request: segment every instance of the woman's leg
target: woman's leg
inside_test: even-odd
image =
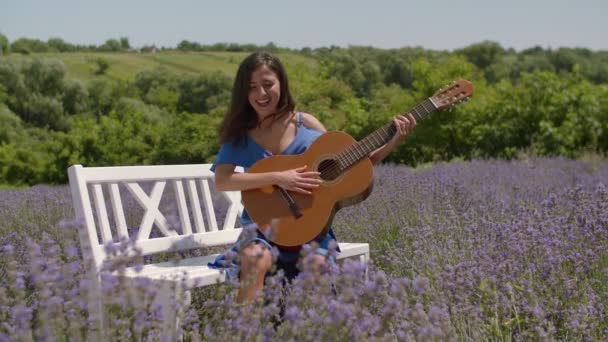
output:
[[[313,273],[314,279],[318,281],[321,275],[324,271],[326,266],[327,258],[326,256],[317,254],[313,254],[306,257],[309,260],[300,260],[301,266],[299,267],[304,268],[309,267],[309,271]],[[304,265],[305,262],[308,265]]]
[[[271,269],[272,263],[272,257],[268,248],[259,243],[249,245],[241,251],[240,274],[240,287],[237,294],[236,302],[241,303],[245,301],[250,301],[255,299],[258,293],[262,290],[266,273]]]

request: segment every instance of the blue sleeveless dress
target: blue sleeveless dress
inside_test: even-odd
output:
[[[220,164],[230,164],[243,167],[244,171],[247,172],[249,168],[259,160],[272,156],[272,153],[259,145],[248,134],[236,143],[228,142],[221,145],[220,150],[214,162],[211,167],[211,171],[215,171],[216,166]],[[301,112],[297,114],[298,116],[298,124],[295,138],[281,154],[284,155],[295,155],[304,153],[308,148],[323,132],[306,127],[303,123],[303,116]],[[279,250],[277,261],[277,268],[284,270],[288,278],[292,278],[297,272],[295,265],[300,255],[299,252]],[[221,254],[215,261],[209,264],[210,267],[219,268],[227,268],[229,277],[238,275],[238,270],[237,263],[234,262],[227,264],[225,255]],[[319,247],[316,252],[323,255],[326,254],[331,242],[336,240],[335,236],[331,228],[326,235],[318,238]],[[271,250],[273,246],[272,242],[266,240],[260,232],[257,237],[245,243],[251,242],[260,243]],[[254,224],[245,209],[241,216],[241,223],[244,228]],[[243,242],[240,237],[236,244],[229,250],[235,254],[238,250],[238,245]]]

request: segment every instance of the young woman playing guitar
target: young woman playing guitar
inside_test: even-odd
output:
[[[220,129],[220,137],[221,147],[212,169],[215,173],[216,188],[221,191],[241,191],[273,185],[298,194],[311,195],[321,183],[318,172],[308,171],[305,165],[282,171],[259,173],[247,173],[248,168],[261,159],[276,155],[295,155],[303,153],[326,129],[312,114],[295,111],[295,103],[290,93],[285,69],[277,57],[267,52],[256,52],[245,58],[239,66],[233,86],[231,106],[225,116]],[[239,289],[236,301],[240,302],[252,300],[263,287],[265,276],[271,270],[272,260],[270,251],[274,244],[261,233],[245,242],[240,239],[237,261],[239,279],[242,285]],[[400,114],[393,118],[396,134],[385,144],[371,153],[369,157],[374,165],[378,163],[400,144],[417,124],[412,114]],[[276,263],[277,269],[282,269],[288,279],[293,279],[298,273],[299,248],[288,248],[280,247]],[[331,229],[327,233],[315,239],[319,246],[314,257],[314,264],[319,267],[326,262],[328,245],[335,237]],[[254,224],[245,210],[240,220],[244,227]],[[245,173],[234,172],[237,166],[244,167]],[[210,266],[224,267],[219,259]]]

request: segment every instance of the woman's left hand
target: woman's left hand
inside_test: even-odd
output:
[[[416,126],[416,120],[411,113],[407,113],[406,115],[400,114],[393,118],[395,126],[398,129],[392,139],[397,143],[399,143],[403,141],[407,135],[409,135]]]

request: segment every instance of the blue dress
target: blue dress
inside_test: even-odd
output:
[[[215,171],[216,166],[220,164],[230,164],[243,167],[244,171],[247,172],[249,168],[259,160],[272,156],[273,154],[259,145],[248,134],[236,143],[231,142],[223,143],[215,161],[211,167],[211,171]],[[306,127],[303,123],[303,117],[302,113],[298,113],[298,124],[295,138],[281,154],[284,155],[295,155],[304,153],[308,148],[323,132]],[[288,278],[293,278],[298,272],[295,265],[300,255],[299,252],[280,250],[279,248],[277,260],[277,269],[283,269]],[[234,276],[238,274],[238,269],[236,261],[226,262],[226,256],[222,253],[214,262],[209,264],[210,267],[219,268],[227,268],[229,276]],[[326,235],[318,238],[319,247],[316,252],[323,255],[328,252],[330,242],[336,240],[335,236],[331,228]],[[245,242],[245,244],[252,242],[260,243],[270,249],[275,246],[260,233],[256,237]],[[245,228],[254,224],[245,209],[241,216],[241,223]],[[229,251],[233,254],[238,254],[238,245],[243,244],[242,233],[237,242]]]

